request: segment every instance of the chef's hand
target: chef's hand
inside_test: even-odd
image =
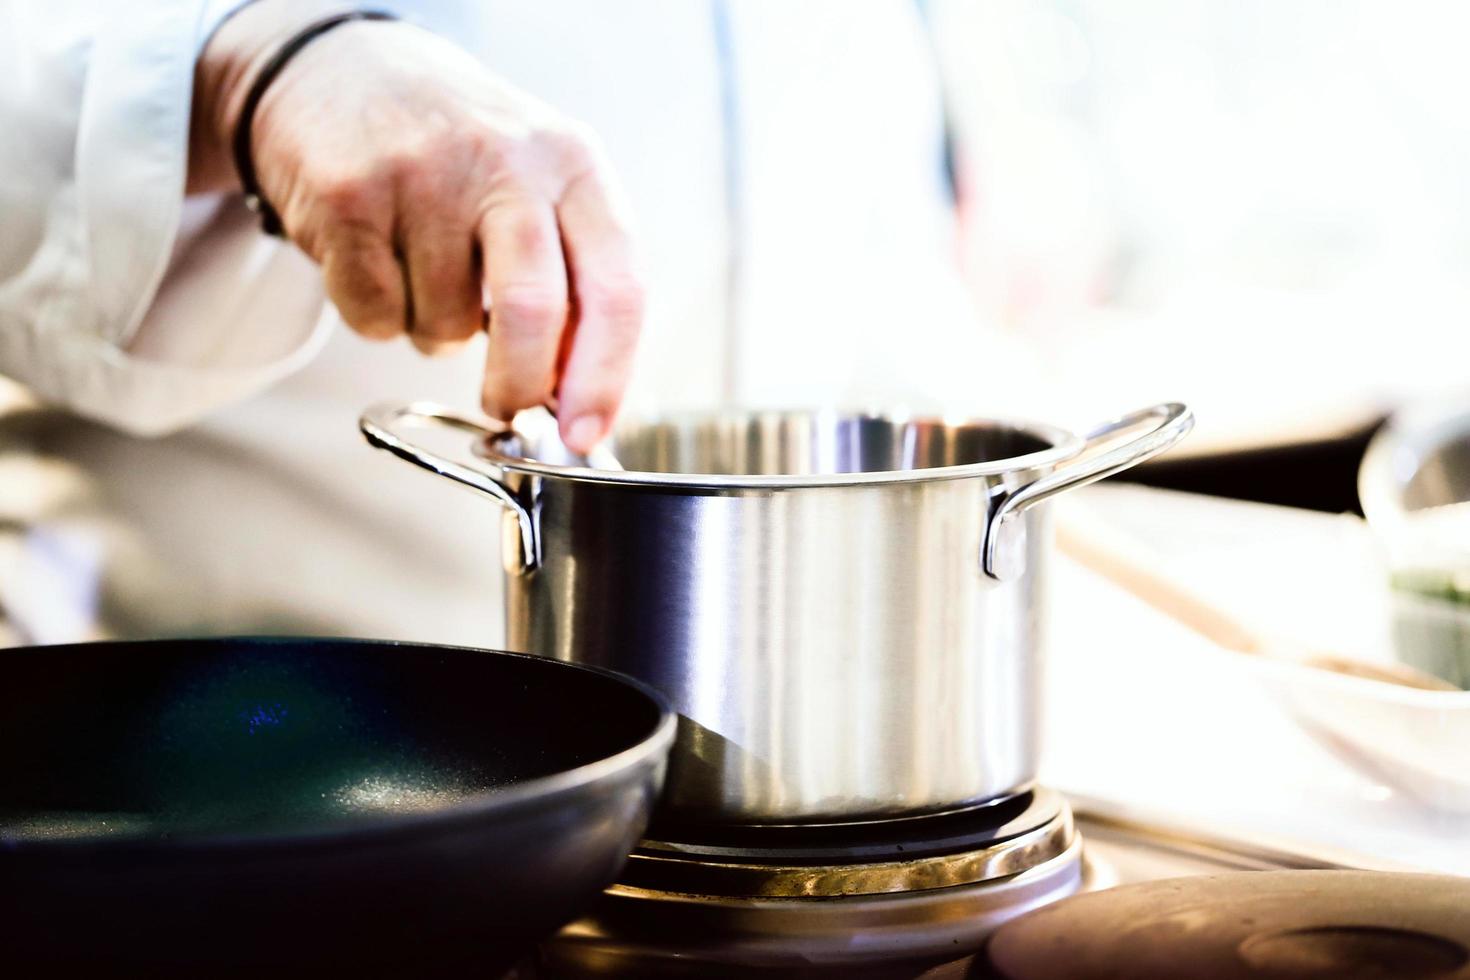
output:
[[[278,210],[290,238],[322,266],[328,294],[350,327],[367,338],[386,340],[405,334],[425,354],[453,351],[482,329],[489,309],[489,344],[481,402],[486,412],[501,419],[556,397],[563,441],[584,453],[605,435],[624,392],[643,315],[642,289],[634,264],[625,212],[608,166],[586,130],[502,80],[460,48],[421,29],[403,23],[358,21],[337,26],[302,49],[265,91],[253,124],[253,158],[264,197]],[[328,11],[298,2],[259,0],[227,20],[207,46],[197,67],[190,189],[216,187],[235,179],[227,149],[249,85],[262,64],[301,26]]]

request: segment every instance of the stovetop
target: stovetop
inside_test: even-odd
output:
[[[535,967],[517,974],[517,980],[552,977],[661,976],[903,978],[931,980],[979,976],[975,952],[991,930],[1015,916],[1073,894],[1152,880],[1228,872],[1297,869],[1405,869],[1351,855],[1263,840],[1243,841],[1195,828],[1168,827],[1086,800],[1066,801],[1057,793],[1039,790],[1020,805],[996,813],[1000,845],[986,843],[980,848],[994,864],[999,854],[1030,854],[1030,870],[979,878],[975,859],[961,863],[971,878],[910,893],[883,894],[885,878],[864,872],[850,878],[865,895],[830,891],[837,869],[809,876],[806,893],[791,890],[793,863],[781,861],[779,849],[709,879],[698,879],[698,868],[662,867],[668,860],[734,860],[718,846],[646,846],[630,885],[613,888],[611,908],[568,927]],[[697,880],[739,886],[752,881],[780,883],[775,889],[747,894],[659,895],[658,885]],[[893,947],[917,934],[923,939],[924,958],[890,962]],[[736,947],[761,965],[730,966],[723,957]],[[707,941],[703,938],[712,924],[730,932]],[[954,942],[954,957],[933,954],[948,942]],[[1030,851],[1026,841],[1046,840],[1044,851]],[[761,860],[779,873],[756,875]],[[658,958],[657,970],[638,957]],[[955,828],[941,822],[935,828],[947,833]]]
[[[1115,808],[1089,800],[1072,798],[1074,818],[1084,842],[1084,888],[1090,890],[1157,879],[1238,871],[1304,869],[1359,869],[1389,871],[1415,871],[1423,869],[1352,853],[1285,840],[1246,839],[1205,829],[1175,825],[1141,816],[1121,813]]]

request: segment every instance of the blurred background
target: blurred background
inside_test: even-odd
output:
[[[798,19],[784,0],[563,0],[555,4],[423,0],[413,15],[478,54],[499,73],[599,131],[639,210],[655,280],[630,409],[844,405],[1035,417],[1077,429],[1154,401],[1188,401],[1199,427],[1179,449],[1125,477],[1153,487],[1104,487],[1083,496],[1088,519],[1132,540],[1153,570],[1273,637],[1379,664],[1405,662],[1457,690],[1425,691],[1378,683],[1348,699],[1331,671],[1272,674],[1264,689],[1247,660],[1189,632],[1094,569],[1058,562],[1049,781],[1068,791],[1229,818],[1248,832],[1288,830],[1433,860],[1470,830],[1470,692],[1470,429],[1470,107],[1470,4],[1376,0],[872,0],[805,0]],[[332,633],[495,645],[501,630],[498,509],[372,454],[356,435],[357,412],[380,398],[429,397],[472,405],[482,370],[473,353],[448,366],[361,341],[332,322],[300,372],[165,439],[139,440],[41,405],[19,386],[0,378],[0,644],[192,633]],[[235,256],[260,257],[252,216],[242,214]],[[186,296],[203,322],[231,312]],[[314,271],[304,262],[303,296],[321,298]]]
[[[1360,512],[1357,471],[1370,436],[1394,410],[1470,393],[1470,197],[1463,177],[1470,162],[1470,61],[1462,57],[1470,10],[1463,3],[1324,0],[924,0],[916,6],[872,3],[851,19],[842,3],[822,8],[829,29],[760,47],[784,17],[779,4],[713,2],[710,10],[639,0],[617,7],[571,2],[543,9],[488,6],[477,20],[452,0],[424,0],[411,11],[515,78],[541,77],[539,95],[581,117],[635,122],[602,132],[651,229],[652,259],[684,291],[655,291],[643,352],[664,365],[633,385],[633,412],[702,404],[712,398],[751,406],[804,400],[1032,416],[1082,429],[1119,411],[1158,400],[1188,400],[1199,428],[1176,453],[1127,477],[1172,488],[1335,512]],[[417,365],[389,390],[315,370],[175,441],[197,463],[166,518],[147,517],[120,491],[159,450],[44,417],[22,388],[0,378],[0,409],[9,414],[0,501],[3,594],[13,604],[77,607],[66,623],[95,617],[103,566],[132,549],[131,568],[113,611],[174,605],[139,593],[205,589],[190,602],[207,605],[235,587],[170,573],[189,534],[228,534],[216,516],[195,514],[189,501],[265,471],[239,433],[298,428],[320,446],[319,467],[368,465],[351,432],[351,410],[377,397],[450,390]],[[847,153],[822,126],[880,102],[886,124],[865,139],[920,144],[942,114],[959,220],[948,228],[969,289],[962,321],[929,252],[906,245],[933,232],[921,216],[880,226],[883,245],[864,242],[818,269],[824,246],[807,235],[831,230],[862,205],[844,185],[823,199],[822,188]],[[742,104],[724,106],[725,169],[732,143],[744,138],[750,187],[744,216],[721,204],[719,138],[638,124],[693,107],[715,132],[722,72],[740,82]],[[933,92],[875,56],[856,78],[839,74],[863,48],[933,49]],[[651,22],[690,30],[704,45],[662,62],[628,55]],[[405,360],[342,338],[332,343],[352,358],[352,378]],[[911,279],[907,301],[863,292],[866,275]],[[743,319],[716,312],[722,283],[744,277]],[[746,42],[731,61],[707,26],[710,13]],[[798,152],[771,155],[781,174],[758,173],[763,145],[805,139]],[[548,48],[524,40],[555,38],[559,54],[583,72],[544,72]],[[363,547],[347,520],[322,555]],[[456,512],[477,533],[493,533],[495,523],[465,503]],[[374,461],[393,495],[419,486]],[[306,480],[304,460],[281,452],[270,461]],[[219,621],[274,622],[259,604]],[[704,239],[660,215],[692,211]],[[250,557],[253,539],[220,539],[219,548]],[[213,615],[165,620],[160,628],[183,630]],[[740,270],[721,236],[744,237]],[[278,481],[270,490],[290,506],[302,496]],[[267,608],[301,606],[294,593],[268,598]],[[472,363],[452,390],[474,391]],[[942,325],[916,336],[905,319]],[[617,84],[586,84],[617,71]],[[319,623],[334,632],[358,620]],[[399,503],[378,502],[384,521]],[[240,582],[270,566],[268,554]]]
[[[477,19],[458,1],[424,0],[411,12],[516,78],[538,77],[538,94],[581,117],[636,123],[602,132],[649,225],[652,259],[684,291],[655,291],[643,352],[664,365],[633,385],[633,412],[701,404],[713,397],[750,405],[815,401],[1032,416],[1078,428],[1155,400],[1188,400],[1199,428],[1176,453],[1127,477],[1172,488],[1336,512],[1359,512],[1358,468],[1370,436],[1395,409],[1470,392],[1470,195],[1463,186],[1470,159],[1470,62],[1461,55],[1470,12],[1463,3],[1320,0],[923,0],[916,9],[877,2],[849,20],[843,3],[824,8],[828,31],[759,48],[784,17],[779,5],[713,3],[714,21],[748,37],[731,64],[706,26],[709,10],[638,0],[619,8],[571,2],[542,10],[491,6]],[[124,442],[44,416],[22,388],[0,378],[0,406],[9,416],[0,497],[2,594],[14,605],[73,608],[61,621],[87,623],[110,588],[115,619],[138,607],[208,606],[275,561],[189,502],[264,471],[240,432],[297,427],[320,447],[319,467],[369,465],[350,431],[352,407],[389,394],[447,394],[441,375],[406,375],[389,390],[343,379],[341,366],[298,379],[174,441],[197,461],[164,518],[146,517],[124,492],[145,462],[172,450]],[[822,186],[848,152],[820,126],[856,110],[881,103],[885,120],[913,118],[912,129],[869,132],[868,140],[921,143],[942,114],[959,221],[947,229],[970,289],[964,314],[932,268],[935,254],[905,243],[932,233],[922,216],[880,226],[884,244],[862,243],[818,269],[826,233],[862,205],[844,185],[822,199]],[[721,71],[745,87],[724,116],[726,145],[745,139],[748,214],[721,215],[718,139],[637,124],[688,108],[715,126]],[[256,565],[212,585],[172,570],[194,532]],[[939,76],[931,92],[874,56],[857,79],[839,74],[862,46],[930,49]],[[685,20],[704,45],[647,68],[627,54],[650,22],[674,32]],[[243,611],[153,620],[156,628],[181,631],[214,618],[250,627],[306,605],[286,590]],[[576,73],[543,72],[547,37],[588,76],[620,71],[617,85],[589,85]],[[357,377],[406,359],[339,338]],[[744,320],[717,312],[721,282],[745,276]],[[911,279],[907,301],[864,294],[865,275]],[[804,140],[772,176],[756,171],[762,144]],[[322,556],[362,547],[357,526],[347,520]],[[716,243],[744,220],[743,269]],[[478,533],[493,533],[495,523],[465,502],[454,512]],[[419,485],[373,460],[394,493],[415,494]],[[706,239],[664,220],[667,211],[692,212]],[[306,480],[304,460],[281,452],[272,462]],[[119,563],[135,570],[104,589],[102,568]],[[269,489],[285,509],[302,497],[279,481]],[[473,363],[451,389],[473,392]],[[941,325],[916,336],[901,318]],[[317,624],[334,632],[360,621],[351,617]],[[944,348],[896,355],[937,338]],[[299,520],[327,532],[307,507]],[[40,633],[72,637],[77,625]]]
[[[1470,63],[1461,55],[1470,9],[1453,2],[1173,2],[1148,0],[939,2],[930,5],[964,156],[960,165],[967,267],[978,301],[992,321],[1042,347],[1080,398],[1113,384],[1137,391],[1137,402],[1184,391],[1201,421],[1184,454],[1207,455],[1293,445],[1296,452],[1156,468],[1154,479],[1182,486],[1333,509],[1354,509],[1353,475],[1368,429],[1404,402],[1465,390],[1470,318],[1470,200],[1463,180],[1470,160],[1470,123],[1464,106]]]

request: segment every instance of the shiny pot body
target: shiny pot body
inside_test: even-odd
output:
[[[526,571],[515,553],[507,556],[506,619],[508,648],[609,667],[642,679],[669,696],[682,721],[664,806],[670,815],[720,821],[792,821],[869,819],[977,802],[1021,787],[1035,776],[1041,594],[1044,590],[1043,510],[1026,514],[1030,574],[1002,584],[983,574],[978,558],[993,479],[979,478],[892,485],[755,490],[702,495],[545,479],[538,497],[543,562]]]
[[[625,472],[567,463],[550,425],[519,419],[515,430],[487,435],[473,467],[430,467],[454,479],[490,476],[507,511],[503,547],[508,647],[614,669],[647,682],[667,695],[681,717],[661,815],[666,822],[799,823],[866,821],[965,807],[1014,792],[1035,778],[1038,748],[1041,632],[1049,546],[1046,509],[1035,506],[1060,489],[1097,478],[1170,444],[1188,430],[1188,412],[1174,405],[1111,423],[1099,440],[1150,421],[1146,436],[1077,464],[1084,441],[1049,427],[982,421],[960,423],[817,414],[696,416],[624,425],[609,447]],[[383,433],[407,415],[445,420],[421,407],[398,406],[379,418]]]

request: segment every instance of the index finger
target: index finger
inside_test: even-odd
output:
[[[644,294],[626,225],[596,171],[589,171],[569,184],[557,207],[574,313],[570,345],[559,386],[561,438],[570,449],[584,453],[592,449],[607,433],[623,397],[631,372],[644,313]]]

